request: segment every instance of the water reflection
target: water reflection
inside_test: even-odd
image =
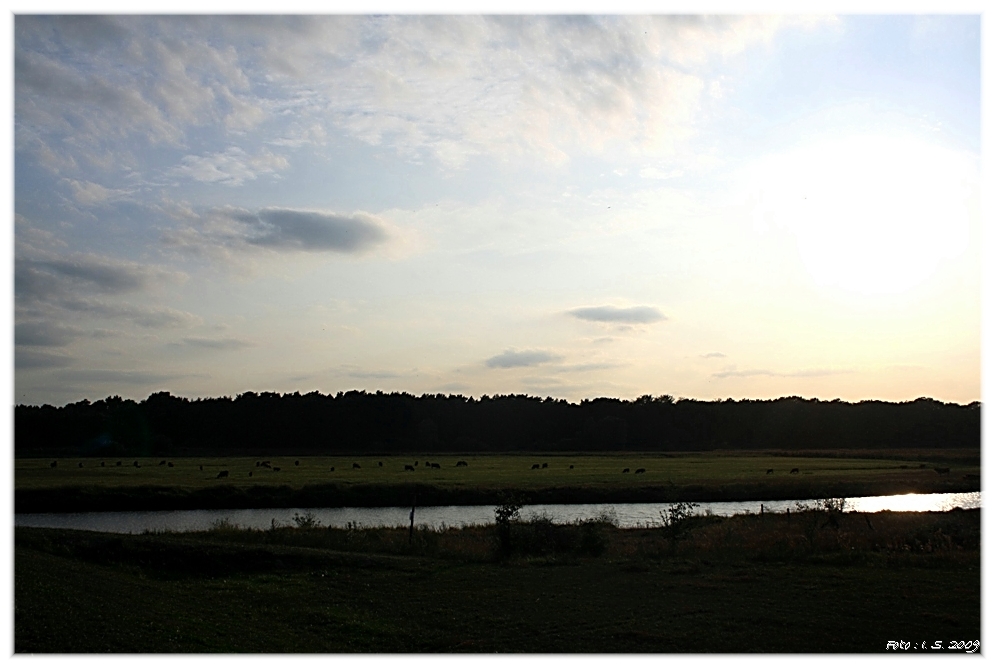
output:
[[[266,529],[276,525],[295,526],[294,517],[310,511],[323,526],[408,527],[410,508],[314,508],[168,511],[160,512],[108,512],[49,514],[15,514],[14,526],[68,528],[117,533],[140,533],[146,531],[194,531],[211,529],[218,521],[226,521],[244,528]],[[536,505],[522,507],[521,518],[547,517],[558,524],[604,517],[622,528],[660,525],[660,514],[668,505],[658,503],[632,504]],[[919,512],[930,511],[947,511],[957,507],[968,509],[981,507],[981,492],[945,494],[915,494],[853,498],[846,501],[846,511],[874,512],[886,510]],[[425,507],[416,510],[416,525],[432,527],[460,527],[494,524],[493,505],[473,506]],[[822,501],[812,500],[802,501],[764,501],[701,503],[696,512],[724,516],[749,513],[794,511],[799,506],[817,506]]]

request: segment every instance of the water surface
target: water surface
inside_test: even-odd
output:
[[[350,524],[365,527],[405,527],[409,525],[410,506],[382,508],[297,508],[157,511],[139,512],[101,512],[46,514],[14,514],[14,526],[67,528],[117,533],[140,533],[146,531],[197,531],[210,529],[222,520],[244,528],[267,529],[275,525],[295,525],[294,516],[310,513],[324,526],[346,527]],[[600,518],[608,519],[618,526],[625,528],[660,525],[660,514],[670,506],[664,503],[604,503],[588,504],[527,505],[521,509],[521,519],[547,517],[558,524]],[[846,511],[874,512],[886,510],[919,512],[979,508],[981,504],[981,492],[966,493],[916,494],[854,498],[846,500]],[[415,525],[437,528],[494,524],[494,505],[419,507],[415,513]],[[727,516],[750,513],[795,511],[801,506],[817,506],[821,501],[813,499],[801,501],[756,501],[701,503],[695,512]]]

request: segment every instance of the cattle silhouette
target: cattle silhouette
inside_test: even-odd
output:
[[[774,470],[775,469],[767,469],[766,474],[773,474]]]
[[[352,465],[352,468],[355,469],[361,469],[361,467],[358,463],[354,462]]]
[[[405,464],[404,468],[406,472],[407,471],[415,471],[414,466]]]
[[[636,469],[635,474],[643,474],[647,471],[646,470],[645,468],[638,468],[640,469]]]
[[[378,462],[378,467],[383,467],[383,463],[382,462]]]
[[[218,472],[216,479],[227,478],[229,475],[229,471],[225,470],[223,470]]]
[[[465,461],[460,460],[460,461],[457,462],[456,467],[467,467],[468,465],[469,464]]]
[[[441,465],[438,463],[432,463],[431,466],[432,469],[441,469]]]
[[[79,462],[78,465],[79,468],[83,468],[83,463],[81,462]]]
[[[174,466],[175,465],[171,462],[168,462],[167,465],[169,468],[173,468]]]
[[[574,469],[574,465],[570,465],[569,468],[569,469],[573,470],[571,469]]]
[[[797,474],[800,472],[799,469],[800,468],[794,468],[790,470],[790,474]]]
[[[543,469],[547,469],[548,467],[548,463],[542,463],[541,468]]]
[[[533,464],[531,468],[533,470],[539,469],[540,468],[539,464]]]
[[[295,466],[299,466],[300,463],[299,460],[295,460],[294,464]]]
[[[626,469],[623,469],[622,473],[627,473],[631,470],[628,468],[624,468]]]
[[[51,465],[50,463],[50,468],[56,468],[58,464],[57,465],[57,461],[52,461]],[[120,464],[121,463],[117,464],[120,465]]]
[[[330,472],[334,472],[335,471],[335,467],[333,466],[330,467]]]

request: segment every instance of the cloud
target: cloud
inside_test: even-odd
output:
[[[205,183],[215,183],[234,187],[243,185],[247,181],[255,180],[262,175],[271,174],[288,168],[289,163],[285,157],[276,155],[265,149],[255,156],[250,156],[239,147],[230,147],[223,152],[200,156],[188,155],[181,160],[182,164],[172,169],[171,173]]]
[[[80,204],[86,206],[90,206],[104,203],[110,200],[117,199],[125,194],[124,190],[111,189],[89,181],[80,181],[72,179],[65,179],[72,191],[74,199]]]
[[[67,355],[46,352],[34,350],[28,350],[18,347],[15,351],[14,357],[16,369],[36,369],[59,368],[70,366],[74,362],[73,358]]]
[[[15,16],[15,119],[19,145],[30,147],[36,159],[60,170],[88,164],[111,170],[140,143],[190,145],[204,126],[231,140],[246,135],[269,143],[321,141],[332,130],[418,160],[427,155],[456,168],[475,155],[526,156],[554,162],[618,147],[641,158],[671,151],[673,144],[695,134],[711,61],[736,55],[786,29],[824,20],[792,17],[574,16],[392,16],[223,16]],[[187,156],[176,170],[204,182],[238,185],[281,165],[254,164],[234,147],[220,153]]]
[[[509,349],[502,353],[486,360],[485,364],[491,368],[510,368],[534,366],[561,359],[561,357],[545,350],[526,350],[518,351]]]
[[[185,337],[182,342],[187,346],[218,350],[237,350],[252,346],[252,343],[241,339],[229,337],[221,338]]]
[[[131,262],[104,257],[75,253],[68,256],[53,257],[49,259],[16,258],[15,263],[15,293],[38,295],[58,290],[67,284],[80,286],[102,293],[115,294],[140,290],[147,286],[155,277],[164,277],[170,273]]]
[[[254,229],[254,233],[246,240],[252,244],[272,248],[317,251],[333,251],[347,253],[363,252],[387,241],[387,234],[382,222],[374,216],[362,212],[346,215],[313,211],[273,208],[265,208],[254,215],[249,214],[238,217]]]
[[[66,327],[54,322],[24,322],[15,324],[15,345],[20,346],[55,347],[63,347],[79,336],[79,329]]]
[[[578,319],[590,321],[629,324],[648,324],[668,319],[654,307],[644,306],[639,306],[624,308],[619,308],[612,305],[577,308],[567,312]]]
[[[125,303],[113,303],[91,298],[67,298],[59,301],[57,305],[67,310],[96,317],[131,320],[136,325],[147,328],[173,328],[193,326],[201,322],[200,318],[190,313],[168,307],[143,306]]]
[[[243,253],[255,249],[282,251],[334,252],[345,254],[362,254],[384,246],[397,238],[398,233],[381,218],[361,211],[349,214],[320,211],[284,208],[265,208],[254,211],[227,207],[210,213],[202,223],[190,225],[163,233],[162,240],[165,245],[196,254],[228,256],[235,252]]]
[[[724,358],[728,356],[723,353],[719,352],[709,352],[711,353],[702,354],[701,357],[704,358]]]

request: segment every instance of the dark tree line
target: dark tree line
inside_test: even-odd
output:
[[[115,396],[94,402],[85,400],[62,407],[17,405],[15,409],[15,453],[17,457],[87,455],[169,455],[384,454],[394,452],[608,451],[615,450],[668,451],[786,449],[980,448],[980,403],[962,405],[923,398],[908,402],[864,401],[853,403],[791,397],[772,400],[731,400],[705,401],[646,396],[630,401],[608,398],[572,402],[521,395],[468,398],[461,396],[352,391],[335,395],[258,393],[248,392],[238,396],[190,400],[159,391],[140,402]]]

